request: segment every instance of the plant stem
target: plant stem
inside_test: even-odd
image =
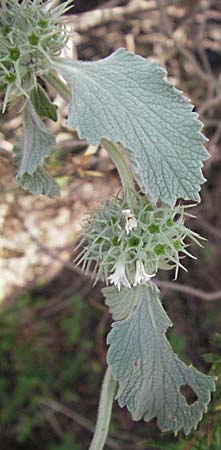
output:
[[[132,176],[125,159],[121,152],[119,150],[117,146],[112,142],[106,139],[102,139],[101,142],[102,146],[106,149],[115,165],[118,171],[121,181],[125,195],[127,195],[128,191],[134,191],[134,184]]]
[[[105,374],[102,386],[99,405],[97,421],[95,431],[89,450],[103,450],[107,437],[111,416],[113,402],[116,383],[113,378],[111,368],[108,367]],[[133,178],[126,161],[116,145],[112,142],[103,138],[101,141],[102,146],[106,149],[117,169],[120,177],[124,192],[125,197],[129,198],[133,190],[134,192],[134,185]],[[71,94],[69,88],[52,72],[44,75],[44,79],[52,86],[56,89],[59,94],[63,97],[65,101],[70,102]]]
[[[49,72],[49,73],[43,75],[44,80],[48,82],[51,86],[55,88],[58,93],[63,97],[65,101],[69,103],[71,99],[71,94],[70,90],[66,84],[54,73],[53,72]]]
[[[89,450],[103,450],[106,440],[109,428],[111,416],[113,401],[116,383],[113,378],[111,369],[112,368],[108,367],[105,374],[102,386],[99,405],[97,421],[95,431]]]

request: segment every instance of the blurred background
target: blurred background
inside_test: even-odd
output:
[[[103,149],[97,149],[78,139],[77,134],[66,127],[66,104],[53,90],[48,93],[58,106],[59,120],[49,125],[58,140],[55,152],[47,161],[47,168],[61,186],[61,197],[52,200],[42,196],[36,197],[18,188],[14,176],[16,170],[12,160],[12,148],[21,132],[22,117],[11,109],[0,119],[0,392],[0,434],[1,450],[84,450],[88,448],[96,418],[100,386],[105,368],[106,336],[110,328],[111,320],[100,293],[101,283],[93,289],[91,280],[86,278],[73,265],[74,243],[90,209],[97,208],[102,200],[115,194],[119,188],[119,180],[112,163]],[[76,0],[66,20],[73,35],[73,44],[69,46],[68,55],[83,60],[94,60],[107,56],[118,47],[124,47],[160,64],[167,69],[170,81],[190,98],[204,125],[204,132],[208,139],[207,147],[211,156],[205,163],[204,174],[208,181],[202,188],[202,203],[191,210],[197,219],[188,219],[187,225],[208,239],[203,249],[192,247],[192,252],[199,260],[185,260],[189,273],[181,272],[177,283],[173,282],[173,273],[159,272],[158,280],[164,306],[175,326],[168,334],[172,347],[185,362],[191,362],[201,370],[218,374],[221,370],[221,339],[217,334],[221,333],[221,155],[220,151],[221,131],[221,12],[219,0]],[[176,439],[169,434],[161,434],[154,421],[133,423],[128,412],[115,404],[109,438],[105,450],[155,450],[159,448],[169,450],[219,450],[221,446],[221,391],[218,380],[218,388],[208,414],[197,432],[185,440],[181,433]],[[204,357],[209,352],[217,355]]]

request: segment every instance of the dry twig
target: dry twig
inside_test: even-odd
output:
[[[210,302],[218,300],[221,300],[221,290],[216,291],[212,292],[205,292],[199,289],[189,286],[184,285],[176,282],[175,283],[171,282],[163,281],[159,280],[155,280],[156,285],[161,288],[179,292],[195,297],[206,302]]]
[[[205,292],[199,289],[190,286],[186,286],[176,282],[175,283],[167,281],[156,280],[155,281],[157,285],[161,288],[179,292],[184,293],[197,298],[206,302],[210,302],[214,301],[221,300],[221,290],[216,291],[212,292]],[[55,250],[52,250],[42,244],[32,233],[26,225],[23,225],[25,230],[26,230],[33,241],[38,245],[40,249],[50,257],[57,260],[64,267],[77,273],[82,274],[81,269],[75,266],[71,263],[69,261],[65,261],[59,256]],[[90,277],[90,272],[87,276]]]
[[[43,405],[50,408],[55,412],[60,413],[62,414],[87,430],[93,434],[95,429],[94,425],[87,419],[75,411],[65,406],[53,399],[49,398],[42,398],[42,397],[38,399],[40,405]],[[119,450],[123,447],[114,439],[109,437],[108,439],[107,437],[107,446],[112,450]]]
[[[79,16],[72,15],[70,21],[72,28],[73,32],[82,32],[86,31],[90,28],[92,28],[108,22],[116,20],[121,19],[128,15],[144,11],[148,11],[149,12],[156,9],[156,4],[155,0],[148,0],[150,1],[142,0],[133,0],[126,6],[101,9],[97,9],[93,11],[83,13]]]

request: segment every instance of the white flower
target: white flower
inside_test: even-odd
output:
[[[125,217],[126,221],[125,225],[126,233],[129,234],[129,233],[132,229],[137,227],[137,220],[134,215],[131,211],[130,209],[126,209],[122,211]]]
[[[144,266],[142,262],[143,261],[137,260],[136,263],[136,267],[135,280],[133,285],[135,286],[139,284],[143,284],[149,281],[150,279],[151,278],[155,276],[157,274],[153,274],[151,275],[145,272]]]
[[[125,266],[124,262],[118,260],[113,269],[114,271],[114,273],[108,277],[108,280],[110,280],[110,284],[112,284],[116,285],[119,291],[120,291],[121,284],[126,287],[131,288],[130,283],[129,283],[125,273]]]

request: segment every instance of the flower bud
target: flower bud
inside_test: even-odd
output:
[[[41,0],[17,2],[13,0],[6,0],[1,12],[0,23],[0,85],[4,87],[5,97],[5,101],[3,107],[3,113],[8,102],[12,100],[15,102],[22,97],[24,98],[24,93],[28,95],[36,85],[36,79],[44,73],[48,71],[51,65],[52,58],[57,55],[66,44],[68,38],[68,34],[66,29],[60,18],[70,1],[68,0],[61,6],[55,7],[49,5]]]

